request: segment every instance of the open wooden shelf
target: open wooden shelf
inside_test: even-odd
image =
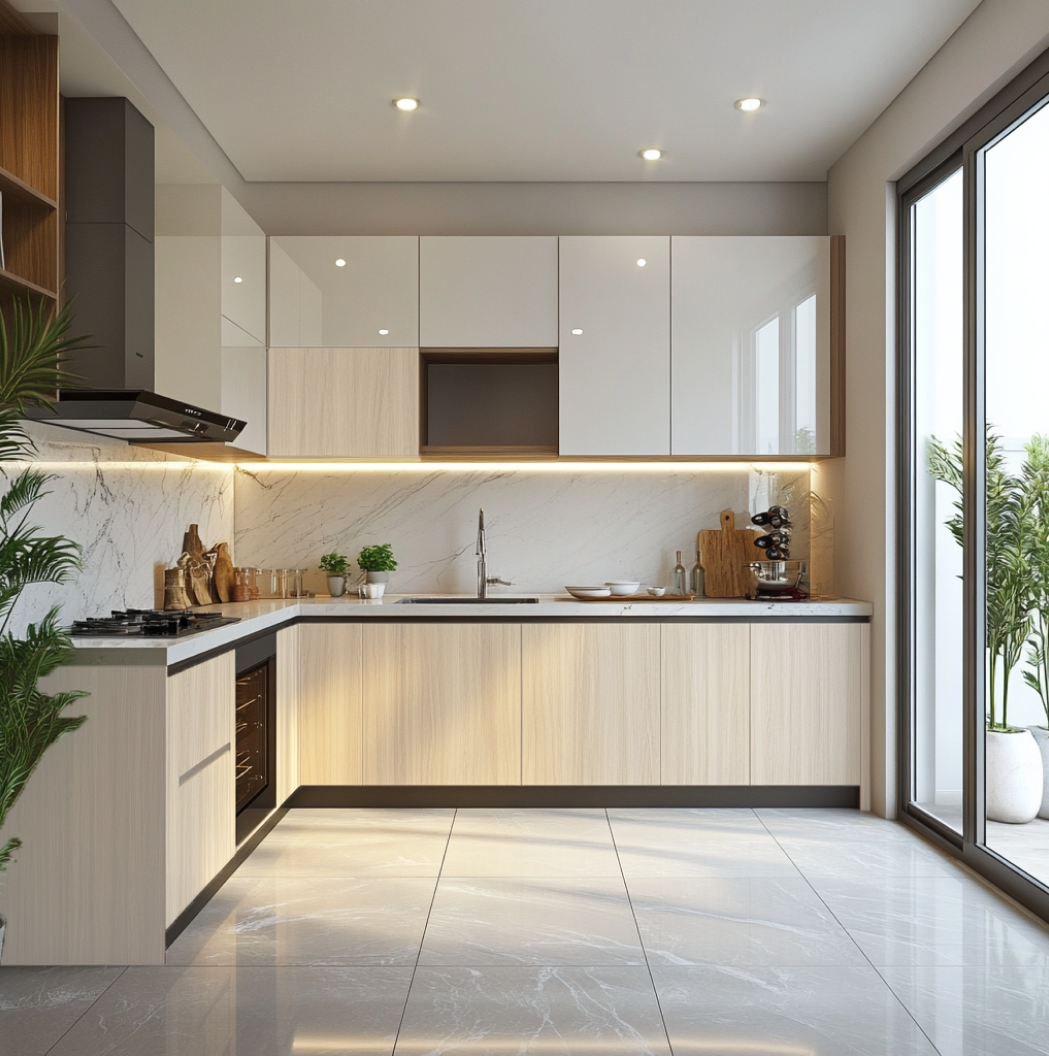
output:
[[[57,291],[48,289],[7,270],[0,269],[0,292],[18,295],[35,294],[53,300],[57,299]]]
[[[0,193],[3,197],[3,202],[5,207],[12,201],[31,206],[54,209],[59,208],[56,200],[42,193],[6,169],[0,167]]]

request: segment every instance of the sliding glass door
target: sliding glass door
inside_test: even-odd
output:
[[[1049,917],[1049,344],[1049,77],[1031,78],[937,164],[904,185],[900,196],[901,288],[899,619],[902,791],[905,816],[1027,904]]]

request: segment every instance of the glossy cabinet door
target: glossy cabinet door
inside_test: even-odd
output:
[[[510,624],[389,624],[364,625],[364,784],[369,785],[494,785],[521,784],[521,626]]]
[[[564,236],[560,238],[559,310],[559,447],[561,456],[668,456],[671,452],[670,425],[670,239],[666,236]]]
[[[421,236],[419,249],[420,343],[423,347],[483,348],[552,348],[558,345],[558,241],[556,236]]]
[[[269,351],[269,375],[268,454],[277,458],[325,458],[410,460],[419,458],[419,356],[417,348],[274,348]]]
[[[405,347],[419,345],[419,238],[412,236],[278,236],[270,238],[270,347],[329,346]]]
[[[650,785],[659,784],[660,696],[660,626],[654,625],[528,624],[522,628],[522,776],[525,785]]]
[[[861,765],[862,731],[866,719],[869,672],[869,625],[854,623],[833,624],[751,625],[751,783],[760,785],[866,785]]]
[[[224,321],[223,344],[233,346],[266,345],[267,270],[265,233],[224,187],[221,192],[221,310]],[[228,333],[228,326],[235,327],[235,333]]]
[[[166,725],[166,839],[167,843],[166,926],[170,924],[230,860],[235,850],[234,783],[235,659],[231,651],[167,678]]]
[[[344,623],[300,624],[299,731],[299,780],[302,785],[356,785],[362,782],[362,628],[360,624]]]
[[[699,624],[667,622],[661,626],[662,703],[661,714],[661,783],[665,785],[746,785],[750,783],[750,626],[743,624]]]
[[[676,456],[807,456],[832,453],[831,238],[824,236],[673,236],[672,241],[672,453]]]

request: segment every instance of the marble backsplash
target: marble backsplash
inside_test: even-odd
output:
[[[65,585],[31,585],[18,603],[10,626],[16,633],[45,614],[52,605],[61,605],[63,622],[127,607],[149,608],[162,603],[163,568],[172,564],[180,554],[183,534],[190,523],[197,523],[206,545],[233,538],[234,472],[231,466],[189,460],[49,426],[30,425],[30,433],[37,446],[36,463],[54,476],[47,495],[33,510],[32,521],[46,533],[65,535],[83,547],[83,571]],[[18,462],[0,466],[0,475],[10,479],[22,466]]]
[[[237,467],[235,489],[235,562],[260,567],[297,567],[315,570],[306,587],[326,594],[323,576],[317,570],[320,555],[334,550],[355,558],[362,546],[390,541],[399,565],[389,588],[396,593],[427,592],[473,593],[476,587],[475,546],[478,508],[485,508],[490,574],[512,581],[513,588],[495,587],[492,592],[561,592],[565,584],[589,584],[617,578],[669,585],[678,548],[688,568],[694,563],[697,530],[718,527],[721,509],[734,509],[738,527],[745,527],[749,513],[779,501],[791,508],[798,526],[792,556],[809,557],[808,504],[810,469],[792,465],[781,472],[766,472],[746,465],[633,467],[613,464],[434,468],[426,465],[288,467],[256,464]]]

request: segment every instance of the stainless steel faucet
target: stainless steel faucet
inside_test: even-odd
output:
[[[512,585],[512,583],[495,576],[487,577],[487,554],[484,512],[482,507],[479,512],[479,520],[476,552],[478,561],[477,568],[477,598],[488,598],[488,588],[490,584]]]

